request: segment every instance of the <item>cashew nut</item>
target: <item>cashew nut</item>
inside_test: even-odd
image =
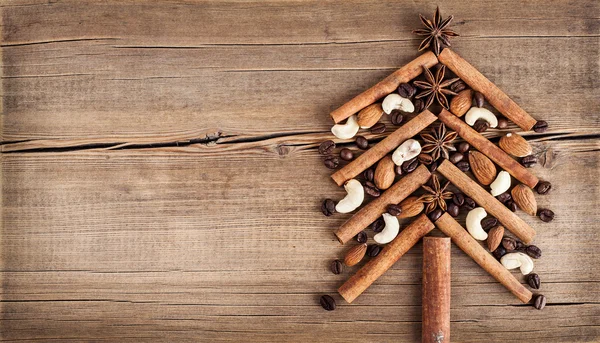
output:
[[[474,239],[482,241],[487,239],[488,235],[483,229],[481,225],[481,220],[485,218],[488,215],[483,207],[477,207],[472,210],[467,214],[466,221],[467,230],[471,235]]]
[[[380,244],[386,244],[390,242],[398,235],[400,226],[397,217],[393,216],[388,213],[383,213],[383,217],[385,225],[384,229],[379,233],[374,236],[375,241]]]
[[[385,97],[382,103],[382,107],[385,113],[389,115],[393,110],[397,109],[402,111],[411,113],[414,112],[414,106],[411,100],[404,98],[397,94],[393,93]]]
[[[496,128],[498,124],[497,117],[490,111],[484,108],[475,107],[471,107],[467,112],[465,116],[465,122],[471,126],[473,126],[478,119],[482,119],[488,122],[491,128]]]
[[[337,124],[332,127],[331,131],[337,138],[342,139],[349,139],[355,136],[359,129],[359,125],[358,124],[356,115],[352,115],[352,116],[348,118],[345,124]]]
[[[339,201],[335,208],[337,212],[342,213],[347,213],[351,212],[357,208],[361,205],[364,199],[364,190],[362,185],[358,180],[352,179],[346,182],[344,186],[347,194],[343,199]]]
[[[497,176],[495,180],[490,184],[491,190],[491,195],[495,197],[505,192],[510,188],[511,184],[511,178],[509,173],[505,171],[500,171]]]
[[[392,155],[392,159],[394,163],[398,166],[402,165],[402,163],[413,158],[418,156],[421,152],[421,146],[419,142],[413,139],[408,139],[401,144],[394,152]]]
[[[509,253],[504,255],[501,259],[501,263],[505,268],[510,269],[520,268],[520,270],[523,275],[527,275],[532,272],[534,267],[534,263],[530,256],[526,254],[519,252]]]

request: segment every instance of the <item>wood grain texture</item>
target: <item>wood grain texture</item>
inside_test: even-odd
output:
[[[400,1],[268,1],[109,1],[89,3],[78,1],[7,0],[1,3],[2,105],[1,149],[2,225],[0,232],[0,339],[7,341],[93,341],[396,342],[420,341],[422,244],[418,243],[350,306],[337,296],[338,309],[330,314],[317,305],[320,294],[332,294],[362,263],[338,276],[327,271],[331,259],[343,257],[344,250],[331,233],[351,215],[321,216],[319,206],[323,198],[342,199],[344,190],[332,183],[315,147],[330,136],[331,121],[327,114],[416,57],[419,40],[409,32],[419,26],[418,12],[431,16],[436,4]],[[553,182],[551,194],[536,197],[539,206],[553,209],[558,214],[551,224],[516,212],[537,231],[536,242],[545,255],[535,263],[549,305],[541,312],[523,305],[459,249],[452,249],[452,341],[469,342],[505,342],[507,334],[529,342],[594,342],[600,335],[600,297],[598,212],[600,107],[596,90],[600,87],[598,1],[581,1],[576,4],[547,0],[515,4],[507,1],[443,2],[443,15],[454,14],[459,37],[452,47],[535,118],[549,121],[549,133],[526,135],[540,161],[531,171],[541,179]],[[499,137],[499,131],[489,130],[485,137]]]

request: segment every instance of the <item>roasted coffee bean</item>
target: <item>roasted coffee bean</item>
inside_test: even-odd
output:
[[[421,113],[425,108],[425,104],[423,100],[421,99],[416,99],[413,104],[415,109],[414,108],[414,113]]]
[[[377,233],[382,232],[385,226],[385,223],[382,217],[379,218],[371,224],[371,230],[372,228],[373,232]]]
[[[509,251],[513,251],[517,249],[517,242],[514,238],[508,237],[504,237],[502,241],[502,245],[505,249]]]
[[[476,106],[480,108],[483,107],[484,101],[484,96],[482,93],[475,91],[477,92],[474,92],[473,98]]]
[[[451,155],[450,156],[449,160],[454,164],[456,164],[464,159],[464,154],[462,153],[456,152]]]
[[[375,257],[380,253],[382,249],[381,246],[380,246],[376,244],[370,244],[372,245],[368,245],[366,253],[369,257]]]
[[[335,310],[336,306],[336,302],[335,301],[331,296],[327,295],[323,295],[320,299],[320,304],[324,309],[328,311],[332,311]]]
[[[547,194],[551,189],[551,183],[547,181],[540,181],[536,187],[536,190],[538,194],[543,195]]]
[[[465,142],[461,142],[457,147],[457,151],[461,153],[465,153],[465,152],[469,151],[470,147],[469,143]]]
[[[443,212],[442,210],[438,208],[433,211],[428,215],[431,221],[435,222],[436,221],[442,216]]]
[[[470,167],[469,162],[468,162],[464,160],[459,162],[456,165],[457,168],[463,172],[465,172],[469,171]]]
[[[452,202],[447,207],[447,211],[452,217],[456,217],[459,215],[460,211],[460,210],[459,206]]]
[[[413,97],[417,91],[416,88],[411,85],[407,83],[403,83],[399,85],[398,89],[398,93],[401,97],[406,98],[408,99]]]
[[[374,134],[377,134],[384,133],[386,129],[386,127],[384,123],[377,123],[370,128],[370,132]]]
[[[512,200],[512,197],[510,193],[506,192],[504,192],[496,197],[498,201],[502,202],[500,203],[505,203],[510,200]]]
[[[465,198],[464,194],[460,193],[454,193],[452,198],[452,202],[458,206],[462,206],[464,203]]]
[[[328,155],[332,153],[336,146],[334,142],[332,140],[329,140],[322,142],[319,147],[319,153],[322,155]]]
[[[499,117],[501,118],[498,118],[498,122],[497,127],[499,129],[505,129],[507,128],[509,123],[507,119],[503,117]]]
[[[467,88],[467,85],[461,80],[459,80],[455,82],[450,86],[451,91],[458,93],[463,90]]]
[[[402,112],[398,110],[393,110],[390,115],[390,119],[392,124],[396,126],[398,126],[403,122],[404,116]]]
[[[395,173],[398,175],[402,175],[404,174],[402,170],[402,166],[401,165],[399,166],[395,166]]]
[[[366,181],[364,187],[364,192],[373,197],[378,197],[381,195],[381,191],[371,182],[370,181]]]
[[[342,261],[335,259],[337,260],[332,261],[331,265],[330,266],[330,270],[331,270],[333,274],[340,274],[342,273],[344,269],[344,265]]]
[[[524,250],[528,247],[525,244],[520,241],[516,240],[516,249],[514,250],[521,251],[526,251]]]
[[[433,159],[430,154],[429,156],[428,154],[422,153],[423,154],[419,154],[417,158],[418,159],[420,163],[427,165],[431,164],[433,161]]]
[[[474,130],[480,133],[485,132],[490,126],[490,124],[486,121],[482,119],[479,119],[474,123],[473,128]]]
[[[542,256],[542,252],[541,249],[534,245],[529,245],[525,250],[526,254],[535,259],[537,259],[541,257]]]
[[[539,218],[543,221],[545,222],[549,222],[553,220],[554,218],[554,212],[548,209],[541,209],[538,213]]]
[[[329,156],[325,158],[324,163],[325,166],[330,169],[334,169],[338,167],[339,163],[339,159],[337,157],[333,156]]]
[[[367,242],[368,238],[367,233],[364,231],[360,231],[356,236],[356,240],[357,242],[362,244]]]
[[[363,150],[367,149],[369,144],[367,139],[363,136],[356,136],[355,142],[356,142],[357,147]]]
[[[513,212],[516,212],[518,207],[516,203],[512,200],[510,200],[505,203],[505,205],[506,207]]]
[[[325,199],[322,204],[321,207],[321,209],[322,213],[326,216],[330,216],[336,213],[334,200],[329,199]]]
[[[477,207],[477,205],[474,200],[468,197],[465,197],[463,207],[468,211],[469,211]]]
[[[402,211],[401,207],[395,204],[391,204],[387,206],[387,211],[390,215],[395,216],[401,215]]]
[[[541,121],[537,121],[535,125],[533,126],[533,130],[537,133],[541,133],[546,132],[548,128],[548,124],[546,121],[540,120]]]
[[[498,260],[500,260],[507,252],[505,248],[501,246],[499,246],[493,253],[494,257]]]
[[[535,299],[534,303],[534,307],[539,310],[542,310],[546,305],[546,301],[547,303],[546,297],[543,295],[538,295]]]
[[[536,156],[534,155],[529,155],[522,158],[521,159],[521,164],[527,168],[529,168],[536,164],[538,160]]]
[[[418,159],[417,158],[413,158],[412,160],[406,161],[402,164],[402,169],[404,173],[410,173],[412,172],[418,167],[419,163]]]
[[[363,172],[363,177],[364,177],[366,181],[370,181],[372,182],[374,178],[374,171],[371,167]]]
[[[352,160],[354,156],[353,152],[350,149],[346,148],[342,148],[340,152],[340,158],[344,160],[348,161]]]
[[[492,217],[487,217],[489,218],[486,218],[481,221],[481,225],[484,231],[488,231],[498,224],[498,220],[496,218]]]
[[[429,170],[432,174],[433,173],[437,170],[438,166],[438,162],[437,161],[430,164],[432,165],[429,166]]]
[[[538,274],[534,273],[532,273],[527,276],[527,282],[532,289],[539,289],[541,284],[540,278]]]

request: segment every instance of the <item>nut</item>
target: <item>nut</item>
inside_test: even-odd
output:
[[[363,243],[355,246],[350,249],[346,254],[344,259],[344,263],[348,266],[353,266],[357,264],[362,260],[366,253],[367,248],[367,244]]]
[[[359,126],[364,129],[369,128],[376,124],[384,113],[382,107],[380,103],[375,103],[370,105],[363,109],[358,113],[358,117],[357,121]]]
[[[537,212],[537,203],[533,192],[530,188],[523,184],[519,184],[512,189],[511,194],[514,202],[525,212],[533,216],[535,216]]]
[[[408,139],[401,144],[394,152],[392,155],[392,160],[397,166],[401,166],[404,162],[412,159],[418,156],[421,152],[421,146],[419,142],[413,139]]]
[[[374,175],[374,183],[379,189],[384,190],[388,188],[393,184],[395,177],[395,165],[390,155],[387,155],[379,161],[376,168]]]
[[[358,180],[352,179],[346,182],[344,186],[347,194],[343,199],[339,201],[335,208],[336,211],[340,213],[347,213],[351,212],[357,208],[361,205],[364,199],[364,190],[362,185]]]
[[[388,213],[384,213],[382,216],[384,220],[385,224],[383,231],[375,235],[374,238],[375,241],[380,244],[386,244],[390,242],[398,235],[400,226],[397,217],[393,216]]]
[[[468,111],[472,104],[472,96],[473,92],[469,88],[460,92],[451,100],[450,105],[450,111],[457,116],[460,117],[462,116]]]
[[[399,205],[402,211],[398,217],[399,218],[408,218],[413,217],[419,214],[423,211],[424,207],[423,202],[419,200],[419,197],[411,196],[402,201]]]
[[[510,188],[511,184],[511,178],[509,173],[505,171],[500,171],[496,177],[496,179],[490,184],[491,190],[491,195],[495,197],[505,192]]]
[[[497,170],[494,164],[488,157],[481,153],[477,151],[470,151],[469,156],[469,161],[471,170],[479,182],[484,185],[489,185],[495,180]]]
[[[466,224],[467,230],[471,235],[475,239],[481,241],[488,239],[488,234],[484,231],[481,225],[481,220],[485,218],[488,215],[483,207],[477,207],[470,211],[467,215],[466,220]]]
[[[499,141],[499,147],[509,154],[518,157],[524,157],[530,155],[532,152],[532,148],[530,144],[520,135],[511,133],[507,133],[506,135],[502,137]]]
[[[496,128],[498,124],[498,121],[495,115],[490,111],[484,108],[472,107],[467,112],[465,118],[465,122],[471,126],[473,126],[477,120],[482,119],[489,123],[491,128]]]
[[[513,253],[508,253],[502,257],[500,261],[505,268],[510,269],[520,268],[521,274],[526,275],[532,272],[534,267],[534,263],[532,259],[527,255],[523,253],[519,252],[511,252]]]
[[[332,127],[331,131],[337,138],[342,139],[349,139],[355,136],[359,129],[359,125],[358,124],[356,115],[351,115],[347,120],[345,124],[337,124]]]
[[[488,232],[487,245],[490,252],[492,252],[496,250],[500,245],[502,241],[504,234],[505,230],[503,226],[495,226]]]
[[[383,101],[382,108],[385,113],[389,115],[395,109],[410,113],[414,112],[414,106],[412,102],[408,99],[404,98],[397,94],[393,93],[387,96]]]

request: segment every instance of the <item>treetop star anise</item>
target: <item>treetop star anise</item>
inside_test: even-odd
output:
[[[444,211],[446,211],[447,208],[445,200],[452,199],[453,193],[445,190],[449,186],[449,181],[446,182],[442,188],[438,178],[435,174],[431,176],[432,180],[432,188],[426,185],[420,186],[428,193],[423,195],[418,199],[427,205],[426,209],[426,213],[428,214],[434,211],[438,207]]]
[[[417,87],[423,90],[414,98],[419,99],[427,96],[427,100],[425,106],[425,110],[433,103],[434,97],[440,105],[446,109],[449,109],[448,101],[445,94],[452,95],[458,94],[446,88],[455,82],[459,80],[459,78],[455,78],[444,80],[445,70],[446,66],[442,65],[437,71],[435,77],[427,67],[423,66],[424,75],[427,81],[414,81],[413,84]]]
[[[457,137],[457,132],[447,130],[443,122],[437,129],[433,129],[430,133],[419,134],[424,141],[421,152],[426,154],[430,154],[433,160],[436,161],[441,157],[449,160],[449,151],[456,151],[456,149],[452,143]]]
[[[444,46],[451,46],[449,39],[449,37],[459,36],[459,34],[448,28],[453,19],[452,15],[442,21],[439,7],[437,7],[432,21],[419,14],[420,19],[426,29],[421,29],[413,30],[413,33],[422,36],[427,36],[420,45],[418,50],[421,51],[433,45],[433,50],[436,55],[439,55]]]

